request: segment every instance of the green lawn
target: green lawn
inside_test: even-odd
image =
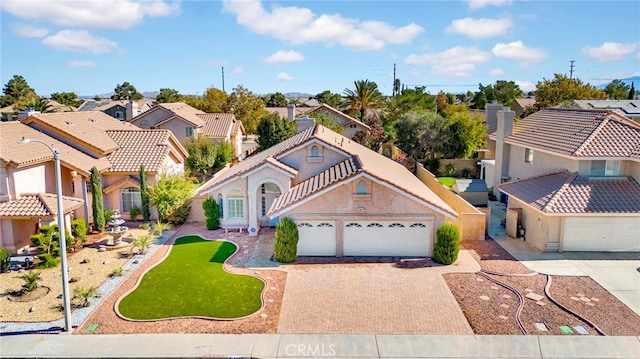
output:
[[[437,180],[441,183],[449,188],[451,188],[454,183],[456,179],[455,177],[437,177]]]
[[[185,316],[199,316],[221,318],[236,318],[254,313],[261,308],[261,294],[264,287],[264,282],[253,276],[231,274],[222,270],[222,263],[237,249],[235,244],[222,241],[207,241],[197,236],[185,236],[177,239],[168,257],[157,266],[145,274],[139,286],[131,293],[121,300],[118,308],[121,314],[132,319],[156,319]]]

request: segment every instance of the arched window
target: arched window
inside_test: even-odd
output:
[[[362,180],[358,182],[357,187],[357,194],[365,194],[367,193],[366,189],[366,185],[365,181]]]
[[[127,187],[122,190],[121,197],[121,212],[126,213],[130,212],[130,209],[134,206],[140,208],[142,207],[140,190],[135,187]]]
[[[150,125],[149,121],[146,120],[142,120],[139,125],[140,128],[145,129],[150,129]]]
[[[315,145],[311,147],[310,153],[310,157],[319,157],[319,151],[318,146]]]
[[[220,214],[220,218],[224,218],[224,204],[223,197],[221,193],[219,193],[218,196],[218,202]]]

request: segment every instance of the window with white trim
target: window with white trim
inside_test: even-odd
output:
[[[620,176],[620,160],[592,160],[591,163],[591,171],[590,176]]]
[[[530,148],[526,148],[525,151],[525,163],[533,163],[534,154],[534,150]]]
[[[142,207],[141,194],[139,189],[135,187],[128,187],[124,188],[121,194],[121,212],[126,213],[130,212],[130,209],[134,206],[140,208]]]
[[[227,200],[227,218],[231,219],[235,219],[244,218],[244,198],[240,197],[229,197]]]

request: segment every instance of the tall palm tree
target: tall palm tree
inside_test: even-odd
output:
[[[368,80],[354,80],[355,90],[345,89],[343,93],[347,98],[347,105],[349,110],[354,111],[358,111],[360,114],[360,120],[364,122],[366,110],[369,108],[377,108],[381,103],[383,97],[378,88],[377,84]]]

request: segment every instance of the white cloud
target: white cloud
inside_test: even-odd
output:
[[[270,12],[265,9],[259,0],[240,1],[228,0],[223,0],[223,11],[234,14],[238,23],[256,33],[273,37],[294,44],[299,44],[319,42],[329,46],[334,46],[338,45],[357,50],[376,50],[384,48],[388,44],[405,44],[411,42],[416,36],[424,31],[422,27],[413,23],[402,27],[396,27],[380,21],[361,21],[357,19],[344,18],[339,14],[328,14],[316,15],[310,9],[292,6],[284,7],[275,5]]]
[[[17,35],[21,37],[32,38],[41,38],[47,35],[48,31],[47,29],[26,24],[16,24],[12,26],[12,31]]]
[[[242,74],[246,71],[245,70],[243,67],[237,66],[233,68],[232,72],[235,74]]]
[[[97,66],[97,64],[93,61],[71,60],[67,64],[68,67],[77,68],[92,68]]]
[[[515,81],[515,84],[519,86],[522,91],[526,94],[528,92],[532,91],[536,89],[536,84],[532,82],[526,81]]]
[[[455,78],[462,77],[467,77],[471,76],[471,71],[475,69],[476,64],[483,63],[490,59],[491,54],[483,51],[476,47],[462,47],[458,46],[442,52],[420,55],[409,55],[405,60],[405,64],[416,65],[431,65],[431,74]]]
[[[492,69],[489,73],[490,76],[500,76],[504,74],[504,71],[502,69],[498,68],[494,69]]]
[[[304,56],[300,53],[293,50],[287,51],[281,50],[264,59],[264,62],[268,63],[277,64],[290,63],[299,62],[304,60]]]
[[[5,11],[19,18],[46,21],[62,26],[109,29],[126,29],[141,23],[145,16],[157,17],[180,13],[180,3],[176,1],[170,3],[160,0],[135,1],[125,0],[78,1],[58,0],[21,0],[19,1],[3,1],[0,6],[4,12]]]
[[[294,79],[295,78],[285,72],[281,72],[277,75],[276,79],[279,81],[293,81]]]
[[[475,10],[483,8],[483,7],[491,5],[496,6],[510,5],[513,2],[510,0],[468,0],[465,2],[467,2],[469,10]]]
[[[501,43],[496,44],[492,50],[493,54],[497,57],[516,61],[525,67],[530,67],[547,58],[546,52],[542,49],[531,48],[527,47],[520,41],[516,41],[507,44]]]
[[[470,17],[453,20],[451,24],[446,29],[447,33],[459,34],[474,39],[479,39],[492,37],[506,34],[513,24],[511,20],[507,18],[499,19],[492,19],[486,18],[474,19]]]
[[[600,47],[592,47],[588,46],[582,49],[582,51],[585,55],[598,62],[607,62],[620,60],[638,49],[638,43],[629,43],[605,42]]]
[[[58,50],[76,52],[88,52],[98,54],[116,52],[122,51],[115,42],[102,38],[92,36],[87,30],[63,30],[53,35],[48,36],[41,41],[46,45]]]

